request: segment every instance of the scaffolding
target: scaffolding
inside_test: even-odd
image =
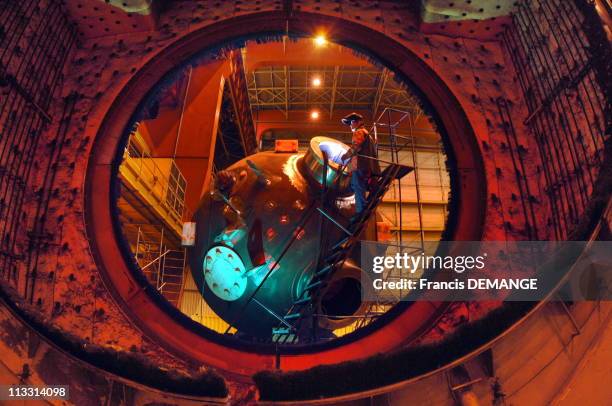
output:
[[[420,172],[423,168],[419,165],[416,138],[412,132],[415,122],[420,118],[421,112],[407,111],[386,107],[380,114],[372,125],[371,132],[374,136],[377,148],[377,156],[389,157],[388,161],[413,167],[413,171],[406,177],[394,180],[392,187],[388,194],[392,194],[392,199],[395,227],[392,228],[394,232],[389,241],[379,241],[387,244],[387,250],[409,250],[411,255],[419,255],[425,252],[425,244],[428,239],[425,233],[421,187]],[[369,303],[364,313],[356,318],[354,323],[343,329],[342,333],[345,334],[363,327],[385,313],[410,292],[400,290],[396,296],[391,299],[377,300]],[[404,242],[405,223],[407,219],[404,212],[404,206],[409,200],[416,205],[416,226],[417,237]],[[407,271],[400,268],[386,271],[382,274],[384,281],[419,277],[422,269],[413,274],[403,274]],[[443,176],[439,170],[440,199],[446,203],[448,198],[449,187]],[[413,181],[415,190],[415,200],[410,199],[402,190],[411,177]],[[407,123],[409,130],[408,136],[398,134],[398,129],[403,123]],[[442,168],[440,154],[436,152],[437,168]],[[444,205],[444,224],[446,219],[446,204]],[[383,165],[386,160],[380,160]]]
[[[163,158],[154,158],[148,151],[148,146],[136,130],[131,134],[125,149],[123,162],[118,170],[124,186],[121,193],[122,203],[120,204],[123,228],[136,262],[151,285],[171,303],[175,306],[179,305],[183,287],[186,257],[185,249],[180,246],[180,238],[182,227],[182,220],[185,209],[184,205],[187,182],[173,159]]]
[[[130,135],[124,154],[124,158],[119,170],[121,177],[128,186],[135,190],[142,198],[156,213],[166,223],[179,235],[181,234],[184,211],[184,205],[187,182],[173,158],[153,158],[147,150],[146,144],[137,131]]]

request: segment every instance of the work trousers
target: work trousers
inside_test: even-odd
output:
[[[355,195],[355,202],[356,214],[361,213],[365,209],[366,205],[366,197],[368,178],[368,174],[363,171],[356,169],[351,174],[351,180],[350,184],[351,188]]]

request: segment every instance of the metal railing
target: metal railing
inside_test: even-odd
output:
[[[164,255],[163,250],[163,227],[160,236],[160,241],[153,241],[147,237],[139,225],[137,228],[136,244],[133,252],[136,260],[141,270],[145,275],[151,284],[158,288],[160,284],[161,266],[160,258]]]
[[[146,193],[152,197],[155,201],[171,218],[175,222],[181,224],[184,212],[184,203],[187,183],[185,178],[176,164],[175,160],[170,158],[154,158],[144,149],[142,143],[138,141],[136,133],[131,134],[126,147],[122,167],[129,168],[135,182],[135,186],[139,192]],[[162,160],[169,160],[169,167],[166,171],[161,168],[157,161],[162,162]]]
[[[141,225],[138,225],[136,229],[136,241],[132,248],[135,259],[144,275],[152,286],[165,297],[170,301],[178,305],[184,283],[184,276],[186,264],[186,253],[185,249],[177,249],[165,239],[164,228],[154,234],[145,231]]]
[[[397,128],[405,121],[413,121],[412,112],[386,107],[372,125],[371,131],[376,142],[377,156],[384,150],[389,152],[393,163],[404,164],[401,152],[407,152],[414,168],[413,173],[416,192],[416,200],[418,219],[418,239],[414,248],[416,252],[424,252],[425,239],[419,177],[419,167],[416,152],[416,143],[414,137],[406,137],[396,134]],[[394,306],[398,302],[384,301],[375,301],[367,305],[366,310],[353,325],[354,330],[365,326]],[[398,197],[394,202],[397,231],[395,238],[399,248],[402,244],[403,225],[404,219],[402,206],[405,200],[402,195],[402,179],[393,181],[393,194]],[[386,135],[388,139],[388,146],[383,150],[379,142],[379,135]],[[396,275],[391,271],[382,276],[385,281],[391,278],[402,277],[400,269],[400,276]],[[400,292],[397,301],[401,300],[401,296],[406,292]]]

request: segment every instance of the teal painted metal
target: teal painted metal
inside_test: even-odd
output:
[[[229,187],[211,190],[205,194],[193,219],[197,225],[195,246],[189,250],[189,262],[194,279],[206,302],[218,315],[237,329],[238,334],[263,339],[269,338],[282,317],[301,294],[316,270],[320,238],[320,222],[318,213],[311,214],[302,227],[297,228],[314,199],[318,199],[322,188],[321,179],[322,154],[320,146],[338,155],[349,147],[330,138],[315,137],[308,152],[304,154],[257,153],[232,165],[225,170],[224,177],[231,179]],[[335,193],[343,202],[329,209],[336,220],[346,225],[354,212],[353,206],[344,202],[351,197],[347,187],[350,176],[344,171],[337,183],[333,182],[338,175],[341,166],[330,161],[328,185],[337,188]],[[252,252],[253,240],[259,240],[264,254],[263,264],[258,263],[258,254]],[[341,239],[340,230],[334,230],[330,238]],[[281,259],[282,253],[291,239],[295,240]],[[350,267],[359,278],[359,268]]]

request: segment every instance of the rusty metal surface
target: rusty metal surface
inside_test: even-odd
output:
[[[92,250],[104,280],[123,309],[146,333],[181,358],[209,362],[219,368],[242,374],[265,365],[274,366],[274,356],[260,349],[247,352],[245,347],[229,346],[227,342],[197,328],[196,323],[164,306],[130,275],[139,271],[129,268],[131,262],[123,259],[121,248],[112,238],[94,238]],[[141,97],[164,74],[208,43],[215,44],[227,37],[230,26],[234,34],[256,30],[268,32],[284,27],[283,12],[274,13],[244,14],[236,18],[235,25],[230,22],[223,22],[195,32],[151,60],[119,95],[120,102],[116,103],[102,125],[102,131],[110,135],[97,137],[89,175],[87,197],[107,193],[110,169],[107,165],[113,161],[117,135],[122,132]],[[322,362],[335,362],[364,354],[382,346],[393,347],[400,341],[409,340],[423,331],[423,325],[438,317],[440,306],[415,306],[399,316],[397,322],[370,332],[366,340],[356,340],[326,351],[324,355],[318,354],[282,357],[281,365],[291,369],[299,369]],[[477,191],[485,182],[467,182],[470,177],[481,176],[482,172],[472,170],[480,164],[477,156],[466,152],[458,155],[462,162],[459,169],[464,175],[461,193],[466,195],[461,202],[462,209],[474,211],[471,215],[457,217],[462,224],[455,227],[459,234],[480,234],[479,220],[473,220],[483,215],[478,206],[484,204],[482,192]],[[105,201],[87,198],[87,213],[98,213],[88,217],[88,234],[104,236],[113,225]],[[471,129],[461,114],[449,114],[439,117],[458,138],[451,137],[450,142],[465,152],[475,147]],[[429,80],[423,79],[417,82],[436,90],[431,93],[443,107],[457,113],[456,106],[443,96],[447,91],[443,82],[438,79]],[[337,26],[334,36],[349,36],[356,41],[369,41],[375,31],[358,25],[344,31]],[[378,49],[388,62],[398,55],[403,55],[398,62],[417,57],[408,50],[391,41],[389,46]],[[292,27],[299,32],[306,32],[322,17],[309,14],[292,19]],[[432,78],[430,68],[416,58],[414,63],[405,72],[410,76]],[[409,66],[403,64],[396,69],[402,70]],[[404,333],[394,331],[400,328]],[[386,40],[381,35],[379,41]]]
[[[518,80],[529,114],[524,121],[536,140],[541,162],[540,170],[545,178],[546,188],[543,198],[553,212],[550,221],[556,239],[565,239],[578,224],[589,203],[589,199],[603,159],[605,142],[610,136],[602,84],[597,81],[592,48],[581,28],[584,18],[572,1],[533,1],[519,6],[513,17],[514,24],[505,31],[504,42],[516,71]],[[505,119],[506,128],[512,130],[512,118]],[[533,197],[522,195],[529,205],[533,202]]]

